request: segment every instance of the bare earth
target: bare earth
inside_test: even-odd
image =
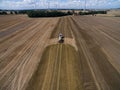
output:
[[[11,15],[7,16],[0,16],[0,90],[120,90],[120,17],[103,17],[81,16],[72,16],[56,18],[29,18],[23,15]],[[62,32],[65,37],[64,44],[58,44],[58,39],[57,39],[59,32]]]

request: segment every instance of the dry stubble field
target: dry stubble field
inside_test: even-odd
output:
[[[81,16],[72,16],[56,18],[29,18],[23,15],[12,15],[14,16],[8,15],[10,16],[0,16],[0,90],[120,90],[120,18],[116,17],[103,17]],[[65,40],[64,44],[58,44],[58,32],[62,32],[65,37]]]

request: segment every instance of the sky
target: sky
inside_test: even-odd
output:
[[[63,9],[86,9],[84,8],[91,9],[105,9],[116,8],[120,8],[120,0],[0,0],[0,9],[15,9],[13,10],[22,9],[46,9],[50,8],[49,9],[51,8],[58,9],[58,8]]]

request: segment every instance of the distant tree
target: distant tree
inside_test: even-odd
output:
[[[90,11],[88,12],[79,12],[79,15],[88,15],[101,14],[107,14],[107,11]]]
[[[18,12],[16,11],[13,12],[16,14],[18,14]]]
[[[75,10],[72,10],[73,15],[75,12]]]
[[[22,14],[28,14],[26,13],[30,10],[21,10],[17,13]]]
[[[2,12],[1,10],[0,15],[7,15],[7,12],[3,11]]]
[[[67,13],[68,15],[72,15],[73,13],[69,11]]]
[[[10,14],[13,14],[12,10],[11,12],[10,10]]]
[[[62,16],[71,15],[71,13],[60,12],[55,10],[56,11],[51,11],[42,10],[38,11],[28,11],[27,14],[29,17],[55,17]]]

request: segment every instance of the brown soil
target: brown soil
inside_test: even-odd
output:
[[[91,68],[92,75],[96,84],[96,85],[98,89],[111,90],[119,90],[120,88],[119,83],[120,85],[120,75],[118,71],[114,68],[117,68],[117,66],[113,66],[111,62],[109,61],[112,59],[108,59],[112,56],[108,56],[109,54],[109,52],[106,56],[106,53],[107,51],[104,52],[102,48],[106,49],[107,50],[108,47],[104,47],[104,46],[106,43],[101,42],[106,40],[105,38],[100,40],[98,39],[104,37],[105,37],[110,39],[109,42],[111,42],[111,46],[116,46],[112,43],[116,43],[117,46],[118,45],[120,44],[115,42],[117,41],[115,40],[111,40],[108,36],[109,36],[109,34],[111,34],[111,39],[112,37],[112,36],[116,37],[117,35],[112,32],[110,28],[109,33],[106,29],[106,34],[108,35],[107,37],[106,35],[102,33],[100,37],[95,35],[96,34],[100,34],[100,32],[103,32],[103,30],[99,29],[99,23],[101,23],[102,22],[97,22],[97,17],[96,20],[96,24],[94,21],[93,23],[88,20],[91,18],[87,17],[82,17],[84,18],[78,17],[73,17],[72,19],[74,23],[73,28],[74,26],[74,29],[73,31],[76,38],[76,40],[78,47],[78,51],[80,55],[78,56],[85,56],[86,60],[87,62],[84,63],[88,63],[89,67],[90,68]],[[90,72],[88,76],[83,75],[82,79],[86,78],[87,76],[87,80],[91,80],[90,77]],[[82,68],[88,68],[82,65],[84,65],[83,63],[81,66],[82,69],[80,70],[85,70]],[[104,25],[104,32],[107,27],[107,23],[105,28],[105,26]],[[84,81],[83,79],[83,83],[86,83],[85,79]],[[85,19],[87,20],[82,21],[80,20]],[[100,21],[103,21],[104,23],[104,19]],[[80,18],[81,19],[76,19],[76,18]],[[117,32],[117,28],[115,33],[116,33]],[[80,54],[83,52],[83,55]],[[114,55],[115,55],[115,53],[111,54]],[[81,24],[85,24],[84,26]],[[91,90],[95,90],[94,88]],[[75,27],[76,27],[78,28],[75,29]],[[92,19],[95,20],[95,18]],[[85,60],[85,59],[81,59],[84,60]],[[114,25],[113,27],[115,27]],[[118,61],[117,63],[119,63]]]
[[[119,18],[111,17],[74,16],[63,17],[57,18],[29,18],[23,15],[11,15],[7,16],[0,16],[0,90],[59,90],[116,90],[120,90],[120,23]],[[58,44],[58,35],[61,31],[65,37],[65,41],[64,44]]]

